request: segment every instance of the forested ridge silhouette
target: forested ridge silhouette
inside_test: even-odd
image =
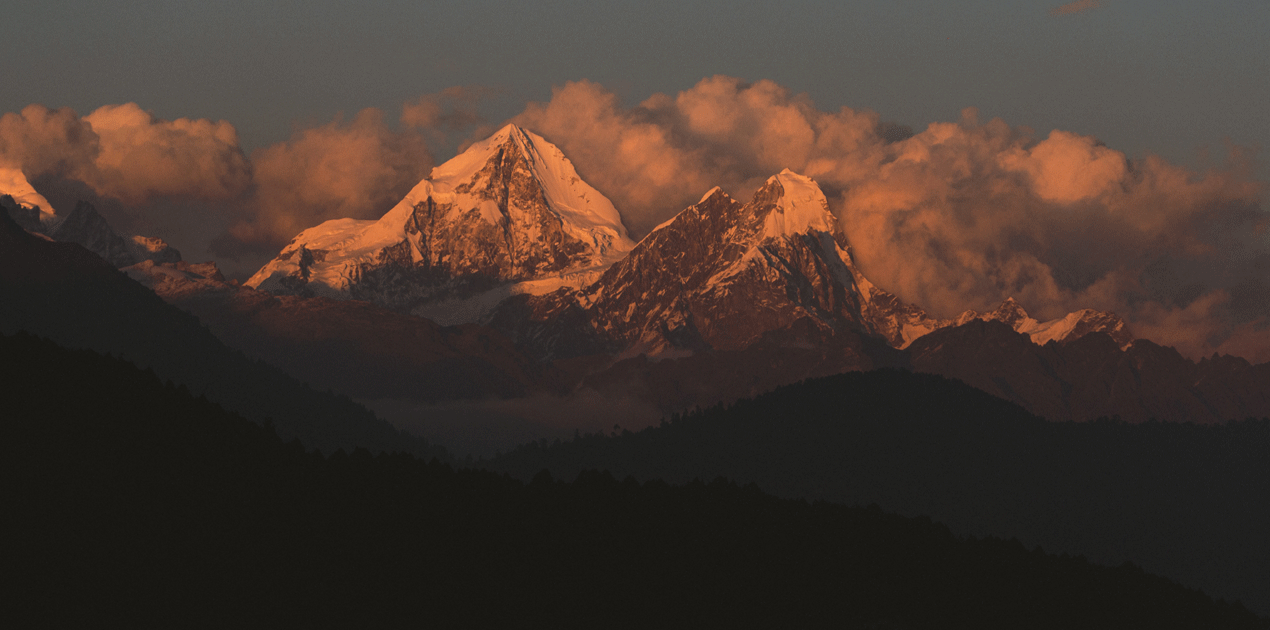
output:
[[[6,572],[16,583],[5,595],[6,618],[27,620],[31,626],[320,627],[431,625],[439,627],[821,627],[826,625],[899,628],[1264,628],[1270,625],[1236,604],[1219,602],[1130,565],[1108,568],[996,538],[959,538],[939,523],[865,508],[779,499],[725,480],[674,485],[586,471],[569,484],[540,472],[529,484],[487,471],[463,470],[404,454],[372,455],[364,449],[325,457],[159,378],[121,360],[23,335],[0,336],[0,395],[6,410],[0,423],[7,538]]]
[[[374,450],[399,450],[446,459],[450,456],[424,439],[401,432],[349,398],[329,391],[316,391],[275,367],[250,359],[222,343],[193,316],[169,304],[95,254],[77,244],[51,242],[26,232],[5,212],[0,212],[0,333],[9,334],[24,331],[49,338],[66,347],[91,349],[121,356],[259,422],[269,417],[283,436],[301,438],[307,446],[331,451],[361,446]],[[67,383],[66,395],[73,395],[78,383]]]
[[[1008,536],[1054,551],[1084,554],[1098,561],[1116,564],[1128,560],[1223,597],[1238,598],[1257,610],[1270,613],[1270,489],[1270,419],[1253,419],[1217,425],[1150,422],[1134,425],[1109,419],[1085,423],[1044,421],[1016,405],[942,376],[881,369],[812,379],[727,406],[721,405],[671,417],[668,422],[635,433],[619,429],[551,445],[539,441],[482,464],[524,479],[545,468],[565,478],[587,469],[607,469],[617,476],[682,482],[722,475],[782,497],[879,506],[902,514],[931,516],[961,534]]]

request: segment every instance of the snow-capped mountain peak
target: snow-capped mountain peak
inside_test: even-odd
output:
[[[1007,297],[998,308],[991,312],[978,317],[980,319],[993,320],[1002,322],[1017,328],[1021,326],[1026,327],[1036,323],[1013,297]]]
[[[703,203],[715,195],[723,195],[724,197],[731,198],[721,187],[715,186],[708,191],[698,200],[697,204]]]
[[[378,221],[336,220],[303,231],[273,260],[248,281],[247,285],[278,293],[310,292],[337,298],[367,299],[390,307],[413,308],[434,300],[477,293],[507,284],[565,277],[569,284],[598,274],[578,273],[608,266],[634,247],[615,207],[605,196],[583,181],[560,149],[534,133],[510,124],[435,169]]]
[[[812,179],[786,170],[768,179],[747,204],[738,202],[716,187],[645,237],[626,258],[608,269],[596,283],[571,296],[548,296],[526,303],[539,322],[507,331],[514,338],[540,345],[545,356],[558,356],[571,333],[552,332],[572,313],[584,318],[597,344],[622,356],[642,354],[661,358],[679,356],[707,348],[741,350],[772,331],[785,330],[802,320],[811,334],[866,326],[860,319],[861,297],[854,280],[855,271],[848,254],[834,238],[835,222],[823,193]]]
[[[779,186],[780,192],[777,201],[777,211],[769,213],[765,220],[763,234],[769,237],[798,235],[813,231],[833,233],[836,225],[836,219],[829,210],[827,200],[820,188],[811,178],[784,169],[782,172],[768,179],[765,187]]]
[[[546,203],[571,235],[593,245],[606,258],[617,256],[633,247],[617,210],[606,197],[581,180],[572,164],[557,147],[544,139],[510,123],[488,138],[472,145],[456,157],[438,166],[378,221],[354,223],[352,219],[330,221],[298,236],[296,241],[321,240],[325,247],[350,247],[358,249],[375,249],[389,245],[405,236],[405,225],[417,205],[431,199],[439,203],[451,204],[457,212],[476,210],[477,216],[487,223],[498,226],[508,221],[507,210],[499,207],[498,199],[482,194],[492,183],[498,169],[491,169],[491,162],[498,159],[513,147],[529,166],[529,172],[541,189]]]
[[[581,179],[573,165],[559,148],[537,135],[510,123],[485,141],[473,145],[461,155],[435,168],[430,178],[438,189],[443,186],[461,194],[465,185],[474,190],[499,172],[488,167],[500,152],[508,152],[513,146],[527,164],[530,173],[543,193],[548,206],[573,236],[592,243],[606,254],[629,251],[632,246],[618,211],[606,197]]]

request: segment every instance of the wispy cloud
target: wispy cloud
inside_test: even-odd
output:
[[[1050,14],[1054,16],[1073,14],[1093,9],[1097,7],[1101,4],[1100,0],[1078,0],[1061,5],[1051,10]]]

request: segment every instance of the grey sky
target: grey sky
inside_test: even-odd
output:
[[[1270,165],[1270,0],[1039,1],[667,2],[622,3],[594,0],[351,3],[341,0],[184,3],[126,0],[105,4],[10,0],[0,12],[0,112],[16,112],[33,103],[87,114],[106,104],[134,103],[167,122],[182,118],[226,120],[238,130],[238,145],[207,123],[157,122],[131,106],[104,110],[91,138],[57,134],[82,122],[65,111],[6,117],[0,152],[48,176],[39,185],[55,207],[70,207],[87,191],[118,230],[164,237],[192,261],[213,258],[232,275],[246,278],[298,232],[329,218],[378,218],[464,138],[480,132],[471,123],[446,137],[432,122],[473,118],[462,108],[446,113],[456,95],[481,95],[477,111],[492,125],[517,115],[558,144],[635,225],[659,224],[714,184],[740,191],[783,167],[812,168],[811,156],[782,133],[815,119],[840,131],[815,167],[850,229],[862,269],[901,298],[952,314],[1015,296],[1049,317],[1080,308],[1115,310],[1140,334],[1197,356],[1219,351],[1270,361],[1269,310],[1270,218],[1264,200]],[[739,101],[757,93],[802,107],[792,124],[777,109],[757,107],[752,118],[728,119],[727,108],[694,110],[727,128],[726,138],[685,132],[670,98],[631,110],[654,93],[699,95],[719,87]],[[866,126],[868,138],[880,127],[862,109],[914,129],[913,142],[863,152],[833,144]],[[956,143],[919,161],[874,158],[954,135]],[[1229,144],[1261,150],[1260,161],[1223,170]],[[397,128],[404,104],[413,102],[412,120],[430,120],[423,132]],[[1154,152],[1186,171],[1149,160],[1125,162],[1087,137],[1136,159]],[[926,126],[959,119],[972,106],[983,124]],[[419,99],[456,86],[478,87],[448,92],[451,101]],[[112,124],[145,119],[106,139]],[[656,174],[673,163],[673,178]]]
[[[264,3],[231,1],[195,3],[131,0],[98,4],[20,0],[5,9],[2,111],[16,111],[30,103],[72,107],[83,115],[106,103],[136,102],[161,118],[205,117],[233,122],[247,151],[287,138],[295,126],[317,124],[373,105],[395,119],[403,102],[449,86],[477,84],[501,89],[503,97],[485,105],[488,117],[498,120],[518,112],[526,100],[547,100],[552,86],[581,77],[600,82],[632,104],[655,92],[675,93],[712,74],[773,80],[797,92],[808,92],[821,109],[866,108],[918,129],[933,121],[956,120],[962,107],[979,107],[981,118],[997,117],[1044,132],[1054,127],[1094,136],[1134,156],[1150,150],[1182,164],[1199,165],[1198,150],[1207,146],[1219,160],[1225,140],[1265,148],[1270,142],[1270,1],[1226,0],[1207,2],[1106,0],[1092,10],[1054,16],[1058,1],[864,2],[625,2],[561,0],[527,3],[479,1],[358,3],[333,0]]]

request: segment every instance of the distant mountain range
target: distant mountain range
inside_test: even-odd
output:
[[[859,271],[823,193],[813,180],[787,170],[770,178],[748,203],[736,202],[718,187],[635,244],[627,238],[619,213],[603,195],[580,179],[574,167],[558,148],[533,133],[510,124],[438,168],[378,221],[332,220],[301,233],[245,284],[272,293],[358,299],[432,318],[444,324],[485,323],[505,331],[541,361],[603,352],[625,358],[642,354],[655,358],[682,356],[706,349],[743,349],[767,332],[787,329],[800,318],[810,318],[818,329],[880,335],[893,347],[904,347],[922,334],[977,318],[1002,320],[1043,342],[1063,341],[1094,332],[1108,332],[1126,346],[1133,338],[1114,314],[1083,311],[1052,322],[1037,322],[1009,304],[985,316],[970,311],[955,320],[937,320],[870,283]]]
[[[17,172],[0,173],[0,335],[26,331],[65,346],[118,355],[208,400],[324,452],[361,447],[448,459],[445,449],[395,429],[349,398],[485,404],[509,398],[547,406],[581,392],[603,401],[636,399],[667,415],[696,407],[709,409],[664,428],[611,440],[590,436],[559,447],[529,446],[490,465],[527,477],[542,468],[598,466],[643,477],[726,474],[757,481],[782,494],[845,501],[877,500],[913,514],[931,514],[971,531],[1012,535],[1090,554],[1176,544],[1185,550],[1156,556],[1174,574],[1267,607],[1243,577],[1270,558],[1256,529],[1266,518],[1235,485],[1243,474],[1254,489],[1264,485],[1256,449],[1265,439],[1265,420],[1205,428],[1188,425],[1270,416],[1270,366],[1223,355],[1195,361],[1133,334],[1116,314],[1083,309],[1050,321],[1036,321],[1011,298],[992,311],[939,320],[870,282],[852,257],[849,239],[814,180],[789,171],[774,174],[745,202],[715,189],[637,242],[630,241],[616,208],[582,179],[556,146],[511,125],[438,168],[379,221],[334,220],[304,231],[244,285],[226,280],[213,263],[188,263],[157,239],[119,236],[88,203],[59,214]],[[1168,420],[1125,439],[1124,424],[1050,425],[1010,404],[1049,420]],[[1121,515],[1107,521],[1081,499],[1139,507],[1159,524]],[[830,380],[772,390],[829,374],[863,381]],[[1210,509],[1190,526],[1177,512]],[[1121,466],[1117,449],[1133,449],[1139,458]],[[909,371],[957,378],[980,391]],[[752,398],[736,406],[754,414],[711,406]],[[608,496],[626,484],[602,484]]]
[[[7,208],[28,230],[89,246],[167,300],[197,315],[230,345],[314,382],[361,397],[423,400],[521,396],[535,392],[565,393],[577,388],[635,391],[665,412],[748,396],[809,377],[890,365],[959,378],[1053,420],[1089,420],[1100,416],[1206,422],[1270,415],[1270,367],[1227,356],[1195,362],[1134,335],[1116,314],[1085,309],[1051,321],[1037,321],[1011,298],[993,311],[939,320],[870,282],[855,264],[846,234],[814,180],[786,170],[771,177],[744,203],[716,188],[633,244],[614,205],[584,181],[559,149],[534,133],[509,125],[439,167],[379,220],[334,219],[301,233],[242,287],[224,281],[214,266],[186,264],[156,250],[148,258],[128,249],[89,206],[56,220],[39,208],[39,194],[12,182]],[[97,226],[66,232],[68,225]]]

